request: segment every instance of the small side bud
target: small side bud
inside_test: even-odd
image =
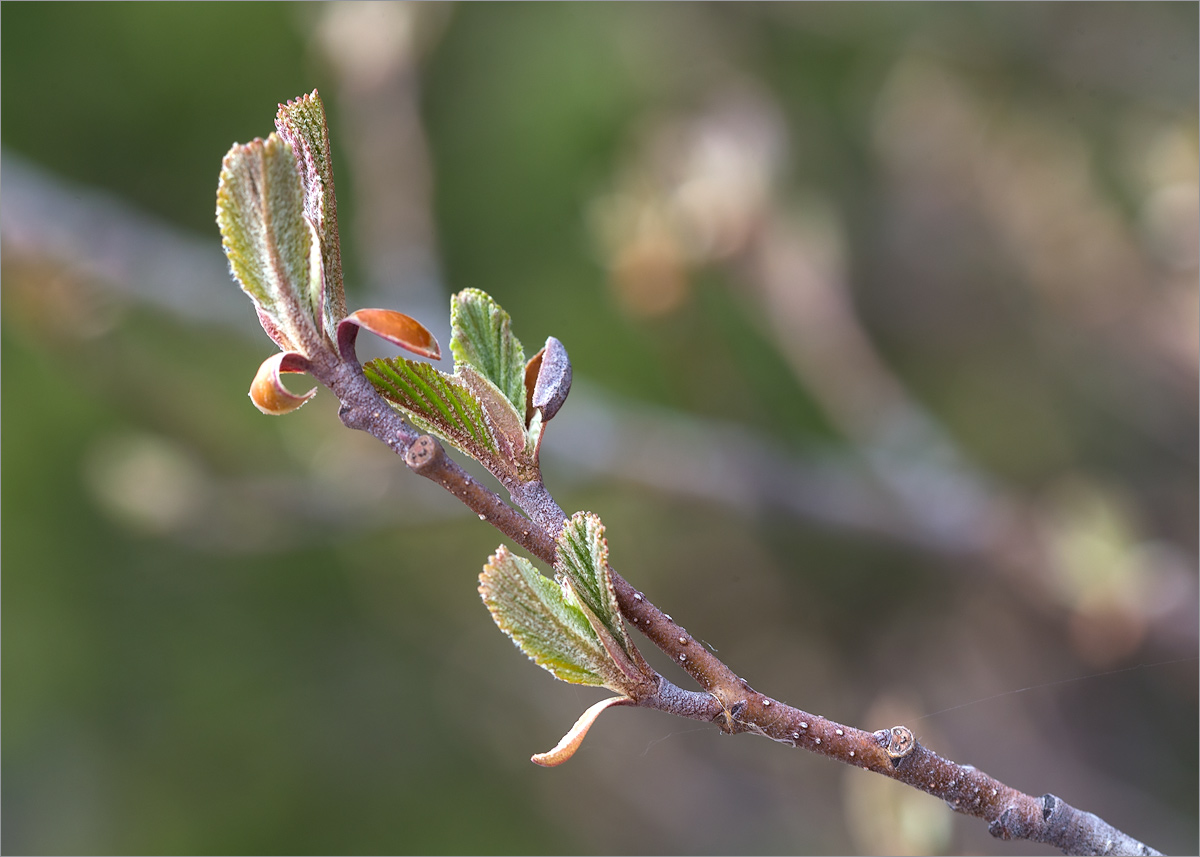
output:
[[[565,348],[558,339],[552,336],[547,339],[545,346],[530,362],[538,361],[536,378],[530,398],[531,407],[541,409],[543,423],[551,420],[564,403],[570,391],[572,380],[572,367]]]
[[[878,731],[874,733],[877,742],[882,746],[895,766],[900,760],[912,754],[916,747],[916,740],[911,730],[904,726],[895,726],[890,729]]]

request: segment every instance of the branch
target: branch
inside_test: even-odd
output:
[[[450,307],[455,374],[441,373],[426,364],[396,358],[360,365],[354,348],[360,328],[420,356],[440,358],[440,349],[433,335],[415,319],[392,310],[364,309],[347,314],[342,286],[331,154],[323,104],[315,91],[278,106],[275,134],[231,147],[222,164],[215,209],[232,275],[254,304],[262,327],[281,350],[262,363],[249,394],[263,413],[280,415],[300,407],[314,392],[299,397],[282,384],[281,373],[307,372],[331,389],[341,404],[338,415],[346,426],[368,432],[403,458],[410,469],[446,488],[473,511],[555,569],[558,585],[549,583],[530,563],[501,547],[480,574],[480,591],[497,624],[535,661],[565,681],[610,687],[621,695],[589,708],[557,748],[532,760],[550,766],[569,758],[598,714],[611,705],[637,705],[714,723],[727,734],[749,732],[885,775],[941,798],[957,811],[987,819],[993,836],[1043,841],[1071,853],[1156,853],[1089,814],[1081,813],[1049,794],[1036,800],[970,767],[957,765],[921,747],[905,726],[869,733],[794,708],[759,693],[610,568],[603,524],[594,514],[578,512],[569,520],[543,485],[538,458],[544,429],[570,391],[572,372],[564,349],[554,337],[529,361],[511,329],[511,318],[489,295],[472,288],[456,294]],[[679,689],[650,667],[627,636],[627,620],[702,685],[702,692]],[[404,422],[401,409],[415,425],[436,432],[486,467],[508,491],[514,506],[479,483],[447,457],[440,443]]]
[[[1001,839],[1024,839],[1057,847],[1069,855],[1155,855],[1161,853],[1124,833],[1095,815],[1075,808],[1052,794],[1035,797],[1010,787],[970,765],[957,764],[921,745],[905,725],[871,733],[807,712],[759,693],[614,570],[611,577],[623,617],[702,685],[704,693],[681,689],[656,672],[632,703],[686,718],[714,723],[727,734],[752,733],[886,776],[942,799],[955,811],[987,820],[989,833]],[[399,455],[413,472],[439,484],[506,536],[549,565],[556,561],[556,537],[567,518],[540,480],[508,485],[514,503],[529,516],[522,515],[447,456],[440,442],[413,429],[362,375],[361,367],[329,357],[315,361],[309,372],[332,390],[342,404],[338,415],[346,426],[370,433]]]

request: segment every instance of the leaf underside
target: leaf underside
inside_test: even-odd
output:
[[[595,633],[583,611],[565,597],[562,587],[545,577],[527,560],[512,553],[502,545],[481,572],[479,592],[497,624],[529,658],[561,680],[578,684],[605,686],[620,691],[624,678]]]
[[[313,272],[313,232],[304,216],[304,195],[292,148],[274,133],[265,140],[257,139],[247,144],[233,146],[223,161],[217,197],[217,220],[221,231],[223,247],[237,282],[292,344],[298,344],[297,327],[305,322],[295,315],[300,304],[306,304]]]
[[[455,375],[475,396],[480,403],[487,420],[487,426],[503,460],[513,466],[504,468],[510,471],[515,469],[518,474],[527,463],[526,446],[526,432],[520,416],[509,401],[495,385],[471,365],[461,365]]]

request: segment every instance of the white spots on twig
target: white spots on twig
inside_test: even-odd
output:
[[[808,723],[804,721],[801,721],[799,725],[800,729],[805,730],[809,729],[808,728]]]
[[[637,617],[632,617],[631,619],[632,623],[636,625],[637,623],[638,625],[639,621]]]
[[[996,788],[992,788],[991,791],[991,797],[995,797],[998,793]]]
[[[681,654],[677,658],[681,661],[679,662],[684,662],[688,659],[686,654]]]
[[[764,698],[763,702],[763,706],[768,708],[771,704],[771,700],[769,699]]]
[[[822,739],[818,737],[818,738],[815,739],[815,743],[818,745],[820,745],[822,743]]]
[[[835,734],[839,736],[843,736],[845,734],[843,729],[839,728],[835,729]]]
[[[791,737],[795,740],[799,740],[800,736],[800,732],[793,732]]]
[[[856,755],[856,751],[852,750],[850,751],[849,752],[849,756],[853,759]]]
[[[633,597],[637,601],[641,602],[643,600],[643,596],[639,593],[635,593]]]
[[[664,613],[664,617],[669,621],[673,621],[672,616],[671,618],[670,614]]]
[[[687,643],[687,638],[683,636],[679,636],[678,640],[681,645],[686,645]]]
[[[486,516],[483,512],[478,515],[478,519],[482,521],[486,520]]]

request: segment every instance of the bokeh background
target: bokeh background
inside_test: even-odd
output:
[[[4,4],[2,13],[3,509],[3,850],[30,853],[1034,853],[914,790],[761,740],[633,709],[606,713],[571,763],[549,772],[530,765],[601,692],[561,684],[526,661],[491,624],[474,579],[500,537],[364,436],[343,429],[327,394],[285,419],[260,416],[244,395],[256,367],[273,349],[224,267],[213,212],[219,162],[231,144],[269,133],[277,103],[319,87],[330,117],[350,306],[390,306],[420,317],[447,342],[449,293],[479,286],[504,304],[531,353],[551,333],[569,347],[577,383],[545,441],[546,478],[564,508],[602,514],[616,566],[762,691],[868,730],[906,722],[926,744],[1033,794],[1052,792],[1167,852],[1197,852],[1198,25],[1196,3],[944,4]]]

